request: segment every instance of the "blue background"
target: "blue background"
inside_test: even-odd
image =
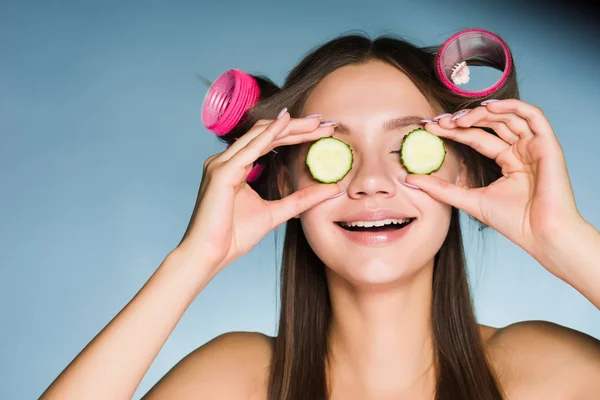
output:
[[[305,1],[300,2],[262,1],[169,2],[165,1],[105,2],[0,2],[0,393],[2,399],[35,399],[73,358],[131,299],[181,238],[193,207],[205,157],[222,150],[222,145],[203,128],[198,114],[206,89],[195,73],[213,79],[230,67],[266,74],[279,83],[306,51],[340,34],[357,28],[370,34],[396,33],[420,45],[439,44],[462,28],[481,27],[496,32],[512,46],[524,100],[544,108],[564,148],[580,212],[596,227],[600,226],[597,158],[600,139],[596,121],[600,96],[598,30],[589,21],[572,19],[559,9],[542,12],[538,7],[523,8],[522,2],[444,1]],[[597,309],[572,288],[548,273],[520,248],[491,231],[482,235],[473,228],[465,233],[476,309],[481,323],[500,327],[520,320],[541,319],[563,324],[600,338],[600,315]],[[253,251],[220,273],[191,305],[151,367],[136,394],[137,399],[186,354],[217,335],[232,330],[260,331],[273,336],[277,317],[276,253],[271,233]]]

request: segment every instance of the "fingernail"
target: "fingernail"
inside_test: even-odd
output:
[[[441,114],[433,118],[433,121],[437,121],[442,118],[447,117],[453,115],[449,113],[443,113],[445,114]]]
[[[485,105],[484,106],[490,103],[500,101],[497,99],[490,99],[486,100],[482,102],[481,101],[481,105]]]
[[[463,116],[467,114],[470,110],[463,110],[456,113],[452,116],[451,121],[454,121]]]
[[[421,190],[422,189],[418,186],[411,184],[408,183],[400,179],[399,178],[399,182],[405,186],[406,186],[413,189]]]
[[[322,115],[320,114],[313,114],[303,117],[306,118],[311,118],[318,117],[322,117]]]
[[[324,127],[337,125],[337,122],[331,121],[326,121],[321,123],[320,122],[320,127]]]
[[[426,119],[419,121],[424,124],[430,123],[434,124],[438,124],[438,122],[433,120]]]
[[[277,119],[279,119],[284,116],[288,109],[287,107],[283,109],[282,109],[279,114],[278,113]]]

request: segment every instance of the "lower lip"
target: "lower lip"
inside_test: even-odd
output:
[[[377,232],[359,231],[350,231],[343,228],[336,224],[343,234],[351,240],[361,245],[376,246],[385,246],[399,239],[406,234],[406,233],[415,222],[414,220],[409,224],[401,229]]]

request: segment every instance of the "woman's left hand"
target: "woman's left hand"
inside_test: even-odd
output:
[[[488,103],[471,110],[454,121],[449,117],[442,118],[436,123],[426,123],[426,129],[437,135],[469,146],[488,158],[495,160],[502,170],[503,176],[486,187],[478,188],[467,188],[451,184],[433,175],[409,175],[406,181],[419,187],[435,199],[449,204],[466,212],[499,232],[537,258],[541,257],[545,246],[566,234],[575,234],[583,219],[576,207],[563,152],[550,124],[541,109],[516,99],[508,99]],[[487,127],[493,129],[498,136],[489,133],[477,127]],[[557,275],[562,271],[549,271]]]

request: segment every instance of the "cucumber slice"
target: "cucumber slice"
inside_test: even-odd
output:
[[[309,147],[306,158],[306,163],[314,179],[323,183],[335,183],[342,179],[351,169],[353,162],[353,154],[349,145],[339,139],[331,137],[326,137],[318,140]]]
[[[446,152],[443,140],[439,137],[424,129],[419,128],[410,132],[403,138],[403,142],[400,151],[400,156],[403,166],[407,169],[409,173],[418,174],[430,174],[438,170],[441,166],[446,156]]]

